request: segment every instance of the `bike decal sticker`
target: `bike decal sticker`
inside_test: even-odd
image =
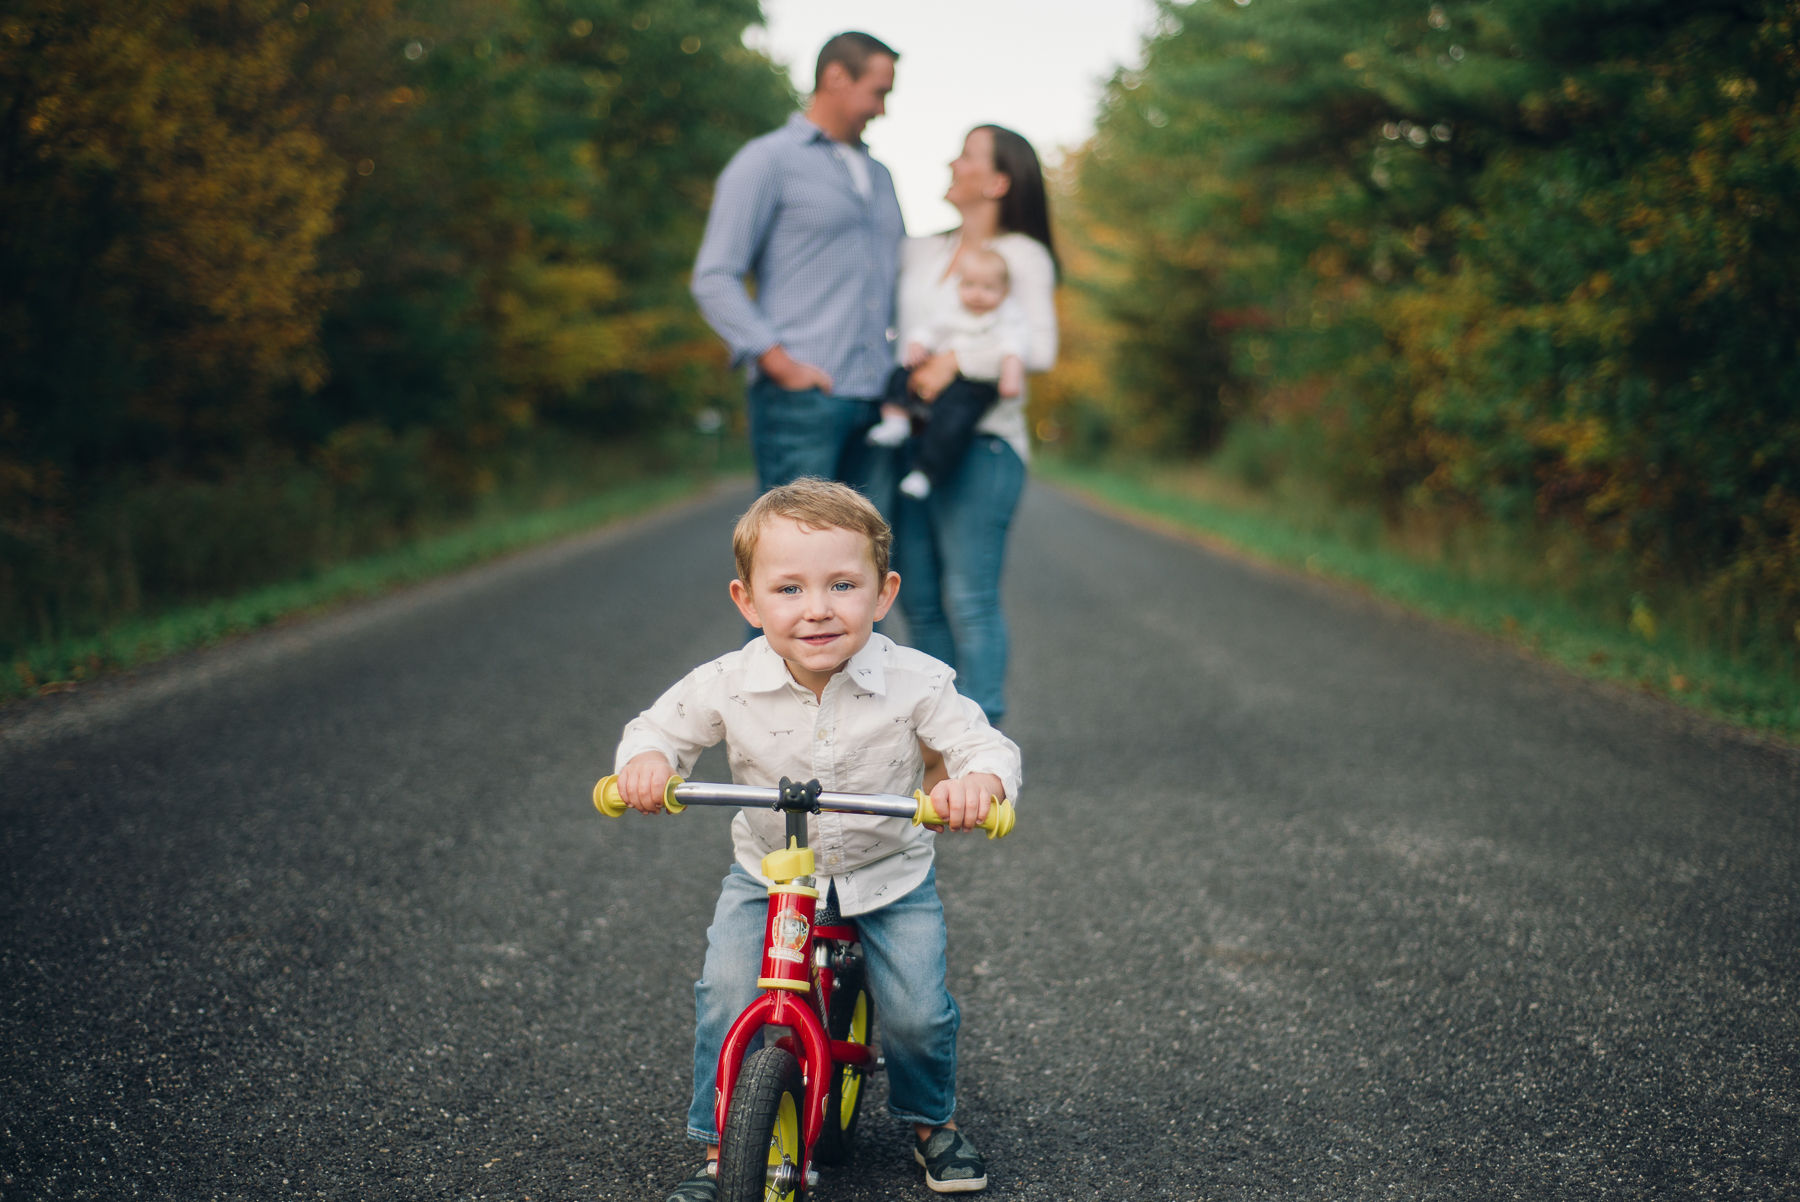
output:
[[[790,908],[784,908],[776,914],[769,953],[772,958],[793,963],[804,963],[804,950],[810,928],[808,920],[799,912]]]

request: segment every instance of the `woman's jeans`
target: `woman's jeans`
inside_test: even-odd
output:
[[[888,1110],[901,1120],[937,1126],[950,1120],[955,1106],[956,1042],[961,1012],[946,988],[946,935],[942,904],[935,891],[935,867],[918,887],[885,907],[849,919],[859,930],[889,1086]],[[690,1138],[709,1144],[718,1142],[714,1110],[718,1057],[731,1024],[760,991],[758,987],[768,901],[767,888],[735,863],[724,880],[711,927],[702,978],[695,986],[696,1022],[693,1096],[687,1123]]]
[[[956,668],[958,691],[975,700],[996,725],[1005,713],[1004,687],[1010,646],[999,594],[1008,528],[1024,487],[1026,467],[1011,446],[999,437],[980,435],[957,472],[922,501],[903,496],[899,500],[894,559],[903,581],[898,601],[908,622],[912,646]]]

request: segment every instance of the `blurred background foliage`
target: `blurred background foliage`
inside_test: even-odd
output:
[[[1033,390],[1038,436],[1075,456],[1150,456],[1195,465],[1235,503],[1296,503],[1353,534],[1579,598],[1650,643],[1680,636],[1792,674],[1800,667],[1800,66],[1800,0],[1716,4],[1657,0],[1193,0],[1161,5],[1141,63],[1111,80],[1093,140],[1067,159],[1055,183],[1066,265],[1063,362]],[[676,456],[700,412],[737,410],[737,389],[683,286],[717,171],[744,140],[778,124],[796,101],[784,72],[741,45],[753,0],[9,0],[0,13],[0,657],[341,563],[498,510],[527,512]]]
[[[411,539],[510,491],[527,506],[586,471],[620,472],[622,442],[650,457],[706,408],[731,409],[737,389],[683,288],[716,174],[741,142],[780,123],[795,102],[784,73],[740,42],[761,11],[752,0],[16,0],[0,14],[0,464],[0,653],[101,628],[111,621],[292,576]]]
[[[1540,563],[1544,584],[1594,592],[1648,641],[1677,619],[1696,637],[1794,669],[1800,615],[1800,5],[1790,0],[1718,4],[1682,0],[1195,0],[1163,5],[1142,66],[1111,81],[1096,138],[1062,170],[1060,210],[1075,285],[1062,300],[1070,335],[1064,366],[1034,396],[1039,435],[1079,457],[1130,451],[1204,457],[1240,487],[1311,494],[1322,506],[1366,506],[1392,537],[1446,548],[1471,534]]]

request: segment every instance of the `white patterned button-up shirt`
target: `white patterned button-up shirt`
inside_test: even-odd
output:
[[[1008,797],[1016,802],[1022,776],[1018,746],[990,725],[978,705],[954,690],[954,671],[938,660],[876,634],[828,683],[819,699],[797,682],[763,637],[694,670],[627,726],[615,757],[615,772],[644,751],[658,751],[685,778],[704,749],[725,739],[734,783],[775,787],[783,775],[798,782],[817,778],[826,791],[909,794],[923,781],[921,742],[942,754],[951,777],[982,771],[1000,777]],[[854,917],[898,899],[923,882],[934,859],[934,834],[907,819],[824,813],[809,817],[808,833],[822,892],[835,883],[842,914]],[[785,846],[785,816],[772,810],[740,810],[732,825],[735,858],[743,869],[759,878],[762,857]]]

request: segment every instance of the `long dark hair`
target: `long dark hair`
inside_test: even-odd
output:
[[[1000,231],[1022,233],[1040,242],[1050,254],[1053,266],[1060,276],[1060,265],[1055,249],[1048,213],[1047,194],[1039,158],[1029,142],[1019,133],[990,123],[976,128],[989,131],[992,138],[995,170],[1009,178],[1009,188],[1001,198],[998,224]]]

